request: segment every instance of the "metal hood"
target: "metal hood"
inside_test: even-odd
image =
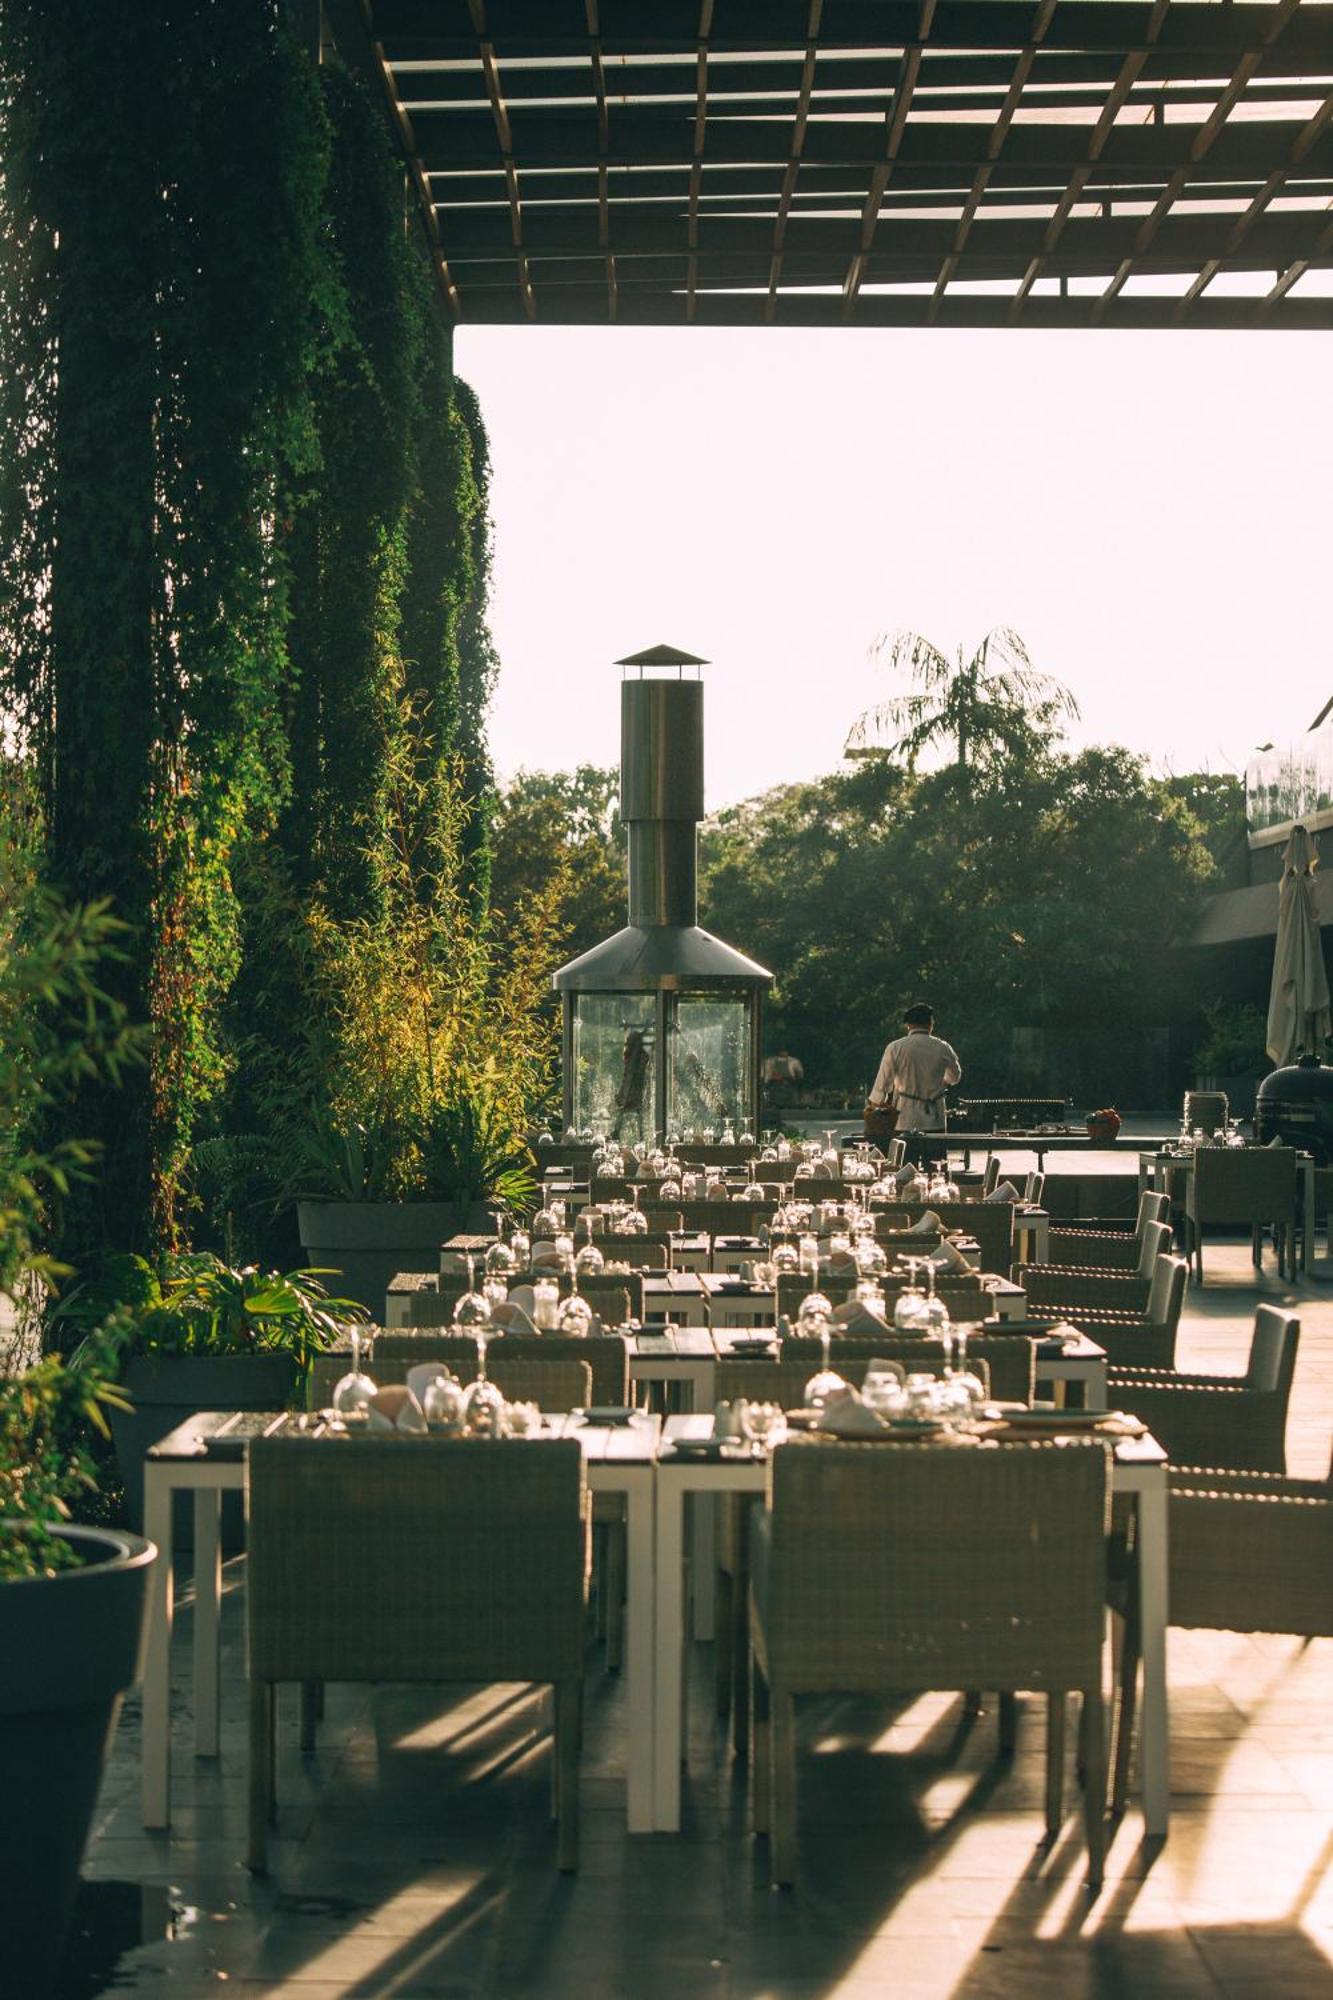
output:
[[[630,924],[559,969],[552,979],[558,991],[643,991],[767,985],[773,974],[697,925]]]

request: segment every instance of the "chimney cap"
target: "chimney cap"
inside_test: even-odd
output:
[[[623,667],[682,667],[686,665],[700,667],[711,662],[692,654],[665,644],[659,644],[614,662]]]

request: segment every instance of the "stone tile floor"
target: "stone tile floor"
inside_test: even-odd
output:
[[[179,1626],[173,1831],[150,1837],[137,1825],[137,1704],[127,1703],[98,1811],[63,2000],[114,1994],[353,2000],[587,1995],[588,2000],[825,2000],[826,1996],[1134,2000],[1314,2000],[1333,1991],[1333,1642],[1173,1632],[1171,1658],[1174,1815],[1169,1842],[1151,1851],[1133,1809],[1112,1843],[1104,1893],[1089,1901],[1073,1790],[1064,1835],[1050,1853],[1041,1844],[1042,1729],[1030,1711],[1012,1763],[997,1761],[992,1715],[968,1726],[957,1701],[939,1696],[896,1708],[849,1701],[813,1704],[802,1723],[800,1887],[792,1894],[767,1889],[764,1850],[748,1835],[745,1786],[709,1709],[708,1648],[697,1648],[685,1830],[680,1838],[628,1839],[622,1809],[623,1691],[592,1661],[583,1781],[583,1864],[573,1880],[555,1873],[541,1701],[525,1689],[330,1691],[318,1753],[304,1759],[296,1748],[294,1701],[282,1719],[279,1823],[269,1879],[256,1882],[244,1870],[245,1724],[241,1662],[243,1562],[228,1567],[223,1755],[212,1764],[192,1758],[187,1614]],[[1333,1288],[1253,1279],[1245,1251],[1225,1244],[1209,1252],[1205,1290],[1191,1293],[1181,1366],[1240,1369],[1255,1297],[1299,1299],[1304,1330],[1289,1439],[1292,1471],[1323,1475],[1333,1426]]]

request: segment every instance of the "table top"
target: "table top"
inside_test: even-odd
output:
[[[763,1337],[764,1329],[681,1327],[670,1326],[641,1332],[630,1337],[630,1359],[679,1357],[683,1360],[740,1359],[757,1354],[757,1337]],[[1106,1349],[1081,1331],[1077,1339],[1057,1344],[1045,1342],[1033,1331],[1039,1360],[1064,1358],[1082,1363],[1106,1360]],[[982,1338],[1028,1332],[1022,1322],[987,1322]],[[781,1349],[775,1330],[768,1342],[767,1354],[775,1359]],[[885,1337],[892,1342],[907,1338],[893,1328],[885,1328]],[[832,1346],[836,1350],[839,1335],[832,1335]],[[857,1335],[858,1340],[873,1337]]]
[[[672,1415],[667,1418],[662,1433],[659,1465],[664,1468],[693,1470],[700,1462],[690,1459],[677,1459],[671,1449],[677,1440],[699,1444],[712,1436],[713,1416],[707,1412]],[[1166,1451],[1150,1433],[1138,1438],[1119,1438],[1112,1440],[1115,1467],[1127,1475],[1149,1468],[1165,1466],[1167,1459]],[[766,1466],[763,1458],[742,1457],[707,1463],[711,1471],[735,1472],[744,1483],[762,1486]],[[918,1442],[913,1449],[924,1448]]]
[[[390,1433],[359,1432],[356,1437],[330,1428],[318,1413],[267,1412],[253,1413],[213,1411],[197,1413],[152,1446],[146,1456],[150,1462],[236,1461],[243,1457],[253,1431],[240,1438],[234,1434],[238,1417],[260,1434],[303,1435],[312,1438],[356,1442],[364,1436],[388,1437]],[[573,1413],[543,1413],[540,1430],[504,1441],[518,1447],[569,1437],[577,1440],[588,1463],[650,1463],[657,1457],[662,1419],[654,1414],[636,1411],[628,1424],[591,1424]],[[428,1445],[441,1440],[431,1434],[401,1438],[403,1443]]]

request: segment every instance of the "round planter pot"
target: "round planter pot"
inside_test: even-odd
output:
[[[441,1202],[385,1203],[306,1200],[297,1204],[301,1243],[309,1265],[342,1273],[325,1281],[331,1291],[362,1303],[375,1323],[383,1323],[387,1290],[393,1277],[401,1271],[437,1270],[440,1245],[459,1232],[484,1233],[494,1227],[492,1212],[482,1203]]]
[[[0,1583],[0,1958],[5,1993],[40,2000],[54,1989],[91,1819],[122,1695],[139,1677],[151,1568],[158,1554],[152,1544],[122,1531],[69,1527],[59,1531],[83,1557],[81,1566],[46,1577]]]
[[[131,1361],[121,1384],[134,1406],[132,1412],[108,1411],[130,1522],[138,1533],[143,1529],[143,1463],[148,1449],[199,1410],[282,1410],[292,1403],[298,1384],[298,1367],[293,1357],[279,1352],[215,1356],[162,1354],[138,1356]],[[242,1506],[240,1494],[224,1495],[223,1523],[224,1547],[233,1552],[243,1546]],[[189,1498],[178,1494],[172,1529],[177,1547],[192,1547],[192,1521]]]

